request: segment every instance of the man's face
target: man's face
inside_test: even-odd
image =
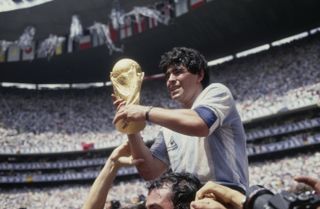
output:
[[[149,209],[174,209],[173,203],[171,199],[171,192],[170,188],[166,187],[162,187],[164,188],[155,189],[151,190],[146,199],[146,208]]]
[[[192,104],[194,99],[196,98],[199,92],[199,88],[202,89],[202,86],[201,81],[203,77],[203,75],[195,74],[190,73],[187,69],[186,67],[181,65],[182,66],[170,66],[167,71],[165,75],[166,77],[166,84],[171,98],[185,105],[189,105],[190,103]]]

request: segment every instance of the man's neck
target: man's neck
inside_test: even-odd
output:
[[[198,87],[197,89],[193,95],[192,96],[187,102],[183,103],[182,104],[183,107],[186,108],[190,109],[197,98],[201,93],[203,89],[202,85],[199,89]]]

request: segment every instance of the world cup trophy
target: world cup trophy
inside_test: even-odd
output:
[[[142,72],[140,65],[135,61],[131,59],[125,58],[118,61],[114,66],[110,75],[110,79],[112,83],[115,95],[117,99],[122,99],[126,101],[126,105],[133,104],[139,104],[140,100],[140,92],[142,83],[144,76],[144,72]],[[137,122],[131,121],[129,122],[123,119],[116,122],[115,126],[117,130],[123,133],[130,134],[136,133],[144,129],[146,125],[145,121],[141,122]]]

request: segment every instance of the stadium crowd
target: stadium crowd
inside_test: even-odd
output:
[[[248,156],[259,154],[268,153],[287,150],[294,148],[305,147],[305,146],[319,144],[320,142],[320,134],[311,135],[303,133],[304,134],[300,134],[292,136],[286,137],[282,137],[280,141],[279,138],[275,139],[268,139],[269,143],[263,143],[263,142],[252,144],[247,143],[247,152]],[[272,141],[273,140],[275,142],[270,142],[270,140]]]
[[[249,171],[250,173],[250,185],[254,185],[256,184],[263,185],[275,193],[282,191],[280,190],[293,191],[307,190],[307,187],[297,183],[292,179],[296,175],[306,175],[320,178],[320,152],[314,152],[316,153],[300,154],[294,157],[286,157],[281,159],[250,163]],[[79,185],[81,184],[72,185],[68,184],[63,186],[58,186],[51,188],[28,188],[26,187],[22,189],[0,189],[0,204],[3,209],[16,208],[27,208],[34,209],[47,208],[56,209],[60,208],[79,209],[82,205],[91,185]],[[128,181],[120,181],[115,183],[109,194],[108,200],[119,200],[123,206],[137,203],[139,195],[146,195],[145,181],[140,180],[132,180]]]
[[[116,131],[112,123],[114,115],[114,109],[111,99],[112,87],[103,87],[102,88],[55,90],[28,90],[0,88],[0,153],[43,153],[75,151],[84,149],[84,144],[93,144],[95,149],[113,147],[119,145],[125,138]],[[216,66],[211,69],[211,81],[225,83],[230,89],[235,97],[243,122],[256,118],[319,103],[320,99],[320,72],[318,68],[320,60],[316,58],[320,47],[319,39],[313,37],[285,46]],[[249,155],[260,154],[268,152],[320,143],[320,135],[311,129],[320,127],[319,114],[311,117],[289,122],[251,130],[247,132],[248,145],[247,149]],[[97,158],[90,160],[69,160],[53,162],[32,162],[16,164],[12,163],[0,163],[1,177],[1,182],[58,181],[67,181],[79,179],[94,179],[99,171],[92,169],[84,169],[80,172],[67,171],[73,167],[100,166],[104,164],[105,158]],[[250,164],[250,185],[260,184],[275,192],[282,190],[295,190],[297,185],[293,180],[293,175],[307,175],[319,178],[320,169],[320,153],[316,152],[278,160]],[[80,208],[91,185],[68,185],[51,188],[0,189],[0,204],[5,208],[67,208]],[[173,107],[177,105],[169,99],[164,82],[160,80],[145,81],[142,86],[141,103],[156,106]],[[142,180],[116,182],[108,198],[117,199],[123,204],[136,203],[139,195],[146,195],[146,190]],[[152,125],[146,127],[143,133],[144,140],[151,140],[160,127]],[[37,169],[64,169],[64,173],[42,173]],[[30,170],[25,173],[7,176],[6,170]],[[137,172],[131,168],[119,170],[118,175],[132,174]],[[271,137],[271,141],[263,142],[265,138]],[[303,133],[302,130],[311,130]]]
[[[260,138],[270,137],[284,134],[296,132],[298,131],[320,127],[320,118],[316,116],[316,118],[300,120],[301,121],[290,121],[290,123],[287,123],[279,125],[275,124],[274,126],[270,126],[265,128],[259,128],[252,130],[246,132],[247,137],[247,141],[252,141],[256,140]]]
[[[270,50],[217,66],[212,68],[211,79],[214,82],[221,82],[229,86],[235,97],[243,121],[301,107],[318,103],[320,99],[320,73],[319,66],[320,62],[318,56],[320,45],[319,37],[316,36],[283,46],[271,48]]]
[[[17,172],[16,170],[10,170],[8,176],[8,172],[0,172],[0,184],[9,184],[14,185],[22,183],[50,183],[54,182],[58,183],[65,182],[63,183],[82,180],[94,180],[98,175],[101,167],[96,167],[90,168],[84,168],[79,171],[68,168],[63,169],[49,173],[45,173],[40,167],[38,170],[30,171]],[[135,167],[129,167],[127,168],[123,168],[118,171],[117,176],[126,176],[138,173]]]
[[[120,134],[116,132],[112,122],[114,114],[111,98],[111,86],[106,88],[79,90],[73,90],[39,91],[41,92],[12,89],[9,92],[2,89],[0,98],[1,102],[1,116],[0,135],[1,153],[43,153],[82,150],[81,142],[88,143],[94,142],[96,148],[114,147],[118,145],[122,142],[123,138]],[[154,98],[153,104],[158,102],[165,103],[161,99],[161,91],[158,91],[159,98],[151,97],[152,92],[146,94],[146,98]],[[145,129],[144,134],[150,136],[154,133],[153,128],[149,126]]]
[[[81,142],[88,143],[94,143],[94,148],[114,147],[121,143],[124,139],[122,135],[116,132],[112,122],[114,111],[110,95],[112,91],[111,86],[93,89],[71,90],[54,90],[28,91],[16,89],[0,89],[0,153],[43,153],[82,150]],[[305,106],[317,104],[320,100],[320,79],[319,60],[316,55],[320,48],[319,38],[313,37],[285,46],[272,48],[268,51],[212,67],[211,72],[211,81],[224,83],[230,88],[236,100],[243,121],[248,121],[255,118]],[[177,106],[168,97],[163,80],[145,81],[142,87],[141,98],[141,103],[150,105],[168,107]],[[157,126],[147,126],[143,133],[145,140],[151,139],[153,135],[160,128]],[[251,141],[254,134],[247,136]],[[319,124],[319,119],[315,123]]]

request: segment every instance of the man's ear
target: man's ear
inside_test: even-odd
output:
[[[203,69],[201,69],[198,75],[198,82],[200,82],[201,84],[201,82],[204,78],[204,74],[205,74]]]

